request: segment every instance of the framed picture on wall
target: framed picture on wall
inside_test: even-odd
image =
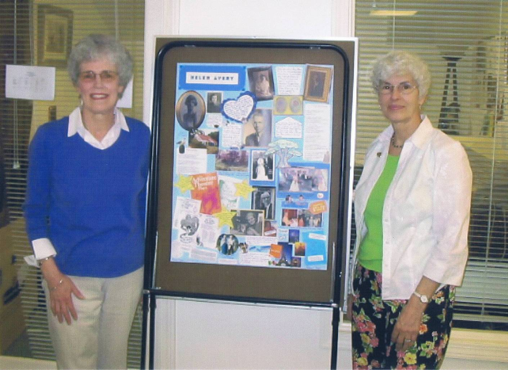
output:
[[[49,5],[42,4],[38,6],[37,14],[38,26],[38,38],[37,42],[38,54],[38,65],[60,67],[66,67],[68,58],[72,45],[73,17],[73,11]]]

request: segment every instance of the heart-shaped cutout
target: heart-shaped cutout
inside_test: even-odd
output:
[[[250,92],[245,92],[240,95],[237,99],[228,99],[223,102],[223,108],[222,106],[223,113],[226,117],[234,121],[241,123],[248,119],[253,112],[255,108],[256,104],[256,98],[254,94]]]

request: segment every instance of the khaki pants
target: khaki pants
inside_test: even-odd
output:
[[[127,350],[129,333],[138,304],[141,297],[143,280],[143,267],[131,273],[117,278],[100,278],[69,276],[82,293],[86,299],[82,300],[72,297],[79,319],[68,325],[65,321],[59,323],[57,317],[53,315],[50,309],[48,300],[48,312],[49,328],[57,360],[58,369],[127,369]],[[46,298],[50,298],[45,284]]]

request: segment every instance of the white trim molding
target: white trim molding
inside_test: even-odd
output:
[[[144,105],[143,120],[151,127],[153,96],[154,66],[155,62],[155,40],[157,36],[179,35],[180,25],[180,0],[150,0],[145,2],[145,34],[144,39],[145,43],[144,50]]]
[[[333,0],[331,6],[331,14],[336,16],[332,16],[331,23],[331,33],[332,37],[354,37],[355,11],[355,0]]]

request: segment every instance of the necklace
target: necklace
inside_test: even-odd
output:
[[[394,133],[391,138],[391,144],[393,147],[398,149],[403,148],[404,144],[403,142],[401,145],[396,145],[395,142]]]

